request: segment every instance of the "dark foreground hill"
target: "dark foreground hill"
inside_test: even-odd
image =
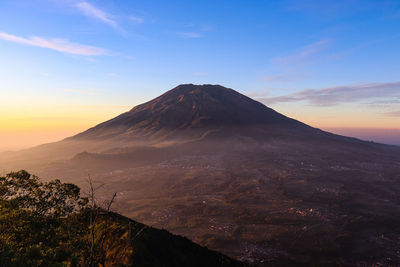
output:
[[[116,191],[120,193],[118,208],[123,214],[147,224],[189,237],[197,243],[236,258],[273,266],[281,264],[328,265],[379,265],[400,264],[400,197],[400,148],[332,134],[309,126],[285,116],[233,90],[213,85],[181,85],[159,97],[82,133],[59,142],[3,156],[0,168],[29,168],[44,177],[60,177],[83,186],[88,173],[105,184],[103,195]]]
[[[246,266],[245,264],[229,258],[219,253],[200,246],[186,238],[172,234],[164,230],[159,230],[142,224],[98,206],[97,201],[90,195],[89,199],[80,196],[80,189],[74,185],[62,183],[58,180],[43,183],[34,176],[30,176],[26,171],[13,172],[0,178],[0,266],[5,267],[36,266],[40,267],[57,266],[133,266],[137,267],[158,266],[196,266],[200,267],[217,266]]]

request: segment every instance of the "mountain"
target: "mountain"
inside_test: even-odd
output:
[[[280,114],[258,102],[235,91],[218,85],[204,85],[200,86],[191,84],[181,85],[146,103],[135,107],[131,110],[115,118],[100,124],[71,138],[76,140],[87,139],[107,139],[114,138],[130,140],[132,137],[158,141],[173,138],[201,137],[211,130],[219,130],[223,127],[239,127],[264,124],[277,125],[281,127],[300,126],[301,124]]]
[[[216,85],[188,85],[179,86],[152,100],[82,133],[58,142],[3,156],[0,166],[4,169],[27,168],[43,177],[59,177],[83,186],[88,173],[105,184],[104,194],[116,191],[121,193],[117,208],[125,215],[150,225],[169,230],[173,233],[186,236],[198,243],[235,258],[272,266],[288,264],[321,265],[380,265],[399,264],[400,228],[399,198],[400,182],[400,148],[328,133],[287,117],[233,90]]]

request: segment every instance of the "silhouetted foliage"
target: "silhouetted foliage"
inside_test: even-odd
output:
[[[85,222],[78,217],[73,215],[79,212],[83,212],[87,203],[87,199],[80,197],[80,188],[73,184],[63,183],[59,180],[42,183],[37,177],[23,171],[10,173],[0,179],[0,266],[76,266],[84,248]]]
[[[93,185],[90,180],[90,189],[89,198],[81,197],[80,188],[75,185],[55,180],[48,182],[41,182],[38,177],[30,175],[27,171],[23,171],[9,173],[4,177],[0,177],[0,267],[39,266],[147,266],[241,266],[242,264],[218,253],[199,246],[184,238],[172,235],[165,231],[158,230],[133,221],[110,211],[110,207],[116,195],[103,208],[95,203]]]

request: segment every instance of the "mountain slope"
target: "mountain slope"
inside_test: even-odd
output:
[[[266,124],[273,125],[279,125],[279,127],[287,127],[306,126],[294,120],[288,118],[280,114],[258,102],[251,99],[233,90],[217,85],[200,85],[187,84],[181,85],[146,103],[135,107],[132,110],[101,124],[71,138],[74,139],[93,139],[146,137],[159,140],[174,137],[179,137],[200,136],[207,131],[214,129],[221,129],[221,127],[237,127]]]
[[[116,213],[112,213],[106,216],[109,216],[110,224],[118,223],[120,232],[126,231],[131,238],[128,248],[122,240],[118,240],[117,236],[124,235],[120,233],[115,237],[112,232],[108,238],[111,242],[107,244],[109,252],[108,257],[108,266],[114,266],[121,255],[121,251],[132,251],[132,253],[126,253],[126,257],[123,258],[125,266],[172,266],[170,267],[179,266],[197,267],[210,266],[220,267],[227,266],[249,266],[219,253],[200,246],[194,243],[185,237],[173,235],[165,230],[159,230],[136,222]]]
[[[131,110],[74,136],[58,142],[42,145],[19,152],[11,152],[0,154],[0,161],[14,169],[33,167],[53,161],[65,160],[85,151],[94,152],[106,152],[112,149],[141,146],[160,146],[193,141],[206,138],[219,140],[242,135],[249,136],[257,135],[256,139],[276,136],[295,135],[299,136],[310,133],[319,134],[323,132],[280,114],[260,103],[231,89],[216,85],[200,85],[187,84],[177,86],[164,94],[146,103],[135,107]]]
[[[217,85],[200,85],[187,84],[177,86],[164,94],[127,112],[76,135],[58,142],[46,144],[18,152],[11,152],[0,154],[0,162],[12,169],[35,167],[51,162],[66,160],[84,151],[99,153],[109,152],[116,149],[143,146],[163,146],[196,141],[204,139],[213,140],[223,140],[244,137],[259,140],[278,139],[314,139],[329,138],[333,140],[339,139],[345,142],[346,138],[324,132],[287,117],[250,98],[230,89]]]

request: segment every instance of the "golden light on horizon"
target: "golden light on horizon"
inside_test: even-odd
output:
[[[60,106],[49,106],[45,107],[31,106],[26,106],[20,109],[12,109],[4,106],[0,108],[1,115],[0,120],[0,151],[9,150],[16,150],[31,147],[45,143],[58,141],[70,136],[74,135],[129,110],[127,106],[101,106],[97,105],[79,106],[72,106],[62,105]]]
[[[0,118],[0,151],[9,150],[16,150],[31,147],[45,143],[58,141],[81,132],[100,123],[110,119],[124,112],[128,111],[131,108],[126,106],[76,105],[69,105],[31,106],[27,105],[19,109],[13,109],[3,106],[0,110],[3,114]],[[277,105],[273,108],[279,112],[317,128],[326,129],[339,128],[337,129],[354,128],[367,129],[400,129],[400,118],[394,118],[385,116],[361,109],[355,109],[351,107],[315,107],[289,103]]]

